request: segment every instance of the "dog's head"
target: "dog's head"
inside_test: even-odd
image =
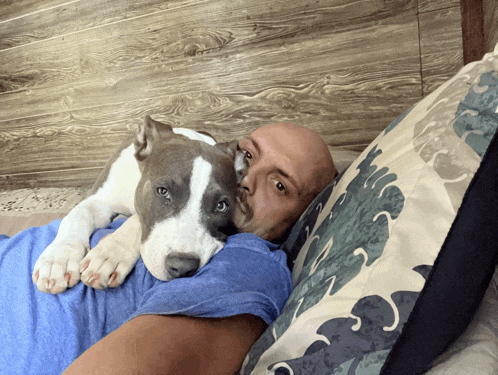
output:
[[[234,222],[238,178],[242,178],[241,172],[245,167],[242,154],[236,148],[237,142],[212,145],[174,133],[171,127],[147,117],[145,124],[139,129],[135,141],[135,155],[141,171],[141,177],[135,193],[135,208],[140,218],[142,231],[140,253],[147,268],[156,278],[166,281],[179,277],[190,276],[207,263],[211,257],[221,249],[227,237],[237,232]]]

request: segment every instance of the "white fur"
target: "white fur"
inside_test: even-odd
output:
[[[140,226],[140,221],[138,215],[133,215],[124,222],[118,230],[107,235],[89,252],[79,264],[79,268],[81,272],[81,281],[87,285],[97,289],[104,289],[108,287],[116,287],[122,284],[125,278],[134,267],[140,255],[140,239],[141,235]],[[115,273],[115,277],[111,279],[112,273]]]
[[[213,138],[190,129],[182,128],[174,128],[173,131],[176,135],[177,134],[183,135],[191,139],[201,141],[213,146],[217,143],[216,142]]]
[[[136,257],[139,252],[135,251],[130,252],[122,247],[110,246],[110,239],[97,246],[85,256],[89,249],[89,237],[95,229],[104,227],[109,224],[111,218],[114,214],[135,215],[134,196],[136,187],[140,178],[140,173],[137,162],[134,156],[134,146],[130,145],[122,151],[111,167],[109,174],[106,180],[96,193],[84,200],[74,208],[62,221],[56,238],[44,251],[35,264],[32,277],[39,290],[48,293],[60,293],[73,286],[80,280],[80,267],[89,259],[90,265],[85,271],[84,281],[97,288],[91,275],[100,271],[102,264],[99,260],[101,255],[108,256],[111,263],[121,265],[118,269],[127,269],[126,274],[118,275],[118,281],[122,282],[130,270],[131,258]],[[140,231],[140,227],[137,221],[130,221],[129,225],[120,227],[115,233],[114,242],[121,236],[137,236]],[[215,141],[211,137],[201,134],[189,129],[175,128],[174,133],[179,134],[214,145]],[[101,275],[101,287],[106,287],[105,283],[111,275]],[[213,247],[217,249],[218,245],[207,239],[207,243],[203,248]],[[202,256],[201,261],[205,264],[210,257]],[[109,252],[110,247],[117,248],[116,252]],[[201,239],[206,236],[199,235]]]
[[[135,190],[141,176],[138,166],[138,163],[134,157],[135,149],[132,144],[122,151],[118,159],[111,167],[108,178],[95,194],[88,199],[95,197],[96,200],[105,202],[112,207],[113,211],[127,216],[135,214],[134,200]]]
[[[200,257],[200,267],[204,266],[211,257],[223,247],[223,243],[212,237],[201,223],[201,210],[202,198],[211,178],[212,166],[200,156],[194,159],[192,174],[190,180],[190,195],[188,203],[179,214],[155,225],[146,241],[142,245],[140,251],[144,263],[153,276],[166,282],[171,279],[165,267],[166,257],[172,251],[180,251]]]
[[[44,251],[35,264],[33,275],[33,281],[40,291],[48,293],[60,293],[73,286],[80,280],[79,264],[89,249],[89,238],[95,229],[107,226],[114,213],[121,213],[127,215],[132,215],[136,213],[134,205],[134,192],[140,178],[140,174],[137,161],[134,157],[133,144],[122,151],[118,158],[110,169],[109,176],[97,192],[81,202],[74,208],[70,212],[62,221],[55,239]],[[65,277],[66,273],[70,275],[69,282]]]

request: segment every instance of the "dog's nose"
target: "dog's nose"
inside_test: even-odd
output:
[[[198,269],[200,264],[200,260],[198,257],[187,254],[179,253],[169,254],[166,258],[166,268],[170,274],[173,278],[188,277],[193,275]]]

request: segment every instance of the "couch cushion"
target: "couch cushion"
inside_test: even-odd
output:
[[[282,313],[252,348],[245,361],[241,374],[379,374],[391,349],[397,340],[427,280],[468,188],[495,133],[498,123],[498,47],[493,54],[486,55],[482,61],[467,65],[453,78],[390,124],[348,169],[340,179],[330,184],[314,201],[296,224],[283,247],[290,257],[295,288]]]

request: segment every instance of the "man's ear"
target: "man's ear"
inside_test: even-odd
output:
[[[167,124],[154,120],[148,115],[145,118],[145,123],[141,127],[140,125],[134,141],[135,151],[135,156],[137,160],[141,161],[148,157],[151,153],[153,148],[153,144],[160,138],[164,136],[169,136],[174,134],[171,126]]]
[[[238,141],[229,141],[231,142],[217,143],[215,146],[222,150],[222,151],[230,156],[234,162],[234,168],[236,173],[237,179],[237,184],[240,184],[242,180],[246,174],[249,166],[246,159],[244,154],[238,145]]]

